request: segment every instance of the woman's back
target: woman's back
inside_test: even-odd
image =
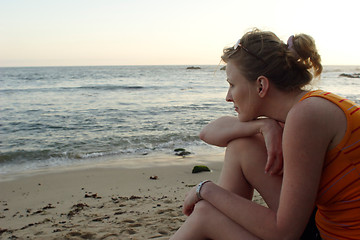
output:
[[[360,235],[360,141],[360,107],[350,101],[330,93],[319,90],[307,93],[301,100],[311,97],[320,97],[328,100],[340,107],[346,116],[347,120],[347,129],[344,137],[336,147],[327,152],[326,158],[324,162],[323,170],[316,202],[318,208],[318,212],[316,218],[317,225],[323,237],[323,238],[359,239]],[[347,231],[345,230],[356,230],[357,231]]]

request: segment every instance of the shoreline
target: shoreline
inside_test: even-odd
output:
[[[143,168],[161,167],[168,166],[175,166],[191,164],[197,165],[201,164],[205,164],[209,162],[222,162],[225,153],[225,149],[217,148],[219,149],[201,149],[201,152],[206,152],[206,154],[192,153],[190,155],[183,157],[167,153],[154,153],[146,155],[129,155],[125,157],[120,157],[117,155],[112,155],[96,157],[87,159],[77,162],[67,162],[66,164],[31,168],[21,168],[15,171],[12,169],[9,172],[0,172],[0,182],[13,181],[25,177],[29,177],[39,175],[81,170],[86,170],[98,168],[136,169]],[[16,169],[16,165],[15,165],[11,167]]]

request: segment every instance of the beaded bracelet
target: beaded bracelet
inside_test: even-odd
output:
[[[200,194],[201,189],[204,184],[208,182],[210,182],[210,180],[207,180],[200,182],[197,187],[196,190],[196,194],[198,198],[199,201],[203,199]]]

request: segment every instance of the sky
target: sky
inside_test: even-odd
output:
[[[360,4],[357,0],[330,1],[326,0],[299,0],[295,1],[273,0],[117,0],[0,0],[0,67],[19,66],[78,66],[101,65],[197,65],[218,64],[224,47],[231,46],[246,32],[256,27],[262,30],[274,31],[285,43],[290,35],[304,33],[311,35],[315,40],[324,65],[360,65],[360,51],[359,42],[360,36],[358,11]]]

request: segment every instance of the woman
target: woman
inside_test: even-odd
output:
[[[300,239],[313,211],[317,206],[316,223],[322,239],[360,239],[360,140],[360,108],[350,101],[327,92],[319,91],[308,92],[303,88],[315,77],[319,76],[322,70],[320,59],[313,38],[304,34],[290,37],[286,45],[274,33],[255,30],[244,35],[235,46],[225,49],[222,58],[227,64],[227,80],[230,86],[225,100],[233,103],[238,117],[222,117],[212,122],[204,128],[200,134],[201,139],[210,144],[227,147],[223,169],[218,184],[208,181],[202,182],[187,194],[183,208],[184,213],[189,216],[183,225],[171,239],[178,239]],[[260,193],[269,207],[262,206],[251,201],[254,189]]]

